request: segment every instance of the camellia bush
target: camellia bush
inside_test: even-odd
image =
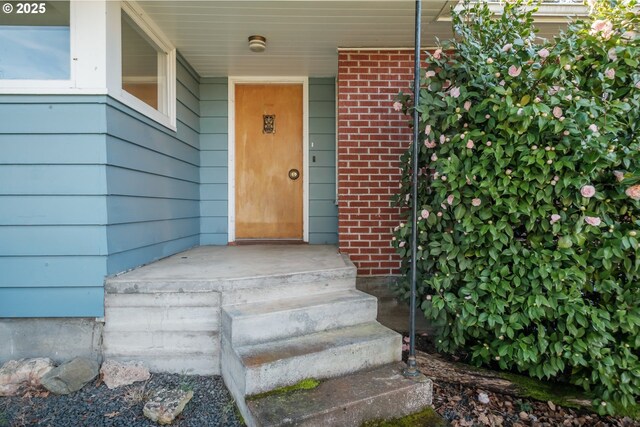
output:
[[[419,303],[426,316],[438,326],[436,344],[439,351],[467,354],[472,362],[572,383],[594,392],[600,412],[610,412],[611,404],[634,405],[640,393],[640,19],[633,4],[590,3],[591,17],[575,23],[551,42],[535,37],[532,8],[517,2],[505,4],[503,14],[494,17],[486,5],[468,6],[453,16],[455,38],[428,56],[429,67],[422,71],[420,97],[416,104],[410,95],[400,94],[394,107],[407,113],[420,112],[420,138],[417,259]],[[405,221],[396,228],[392,241],[407,265],[411,254],[409,208]],[[411,151],[403,157],[404,170],[398,204],[411,207]]]

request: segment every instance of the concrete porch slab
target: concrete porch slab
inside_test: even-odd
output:
[[[271,245],[266,244],[242,246],[201,246],[174,255],[107,279],[105,283],[105,290],[109,293],[125,293],[173,291],[183,292],[196,291],[218,291],[271,284],[284,283],[291,280],[298,282],[313,281],[320,275],[337,279],[355,277],[355,267],[347,257],[339,253],[337,247],[330,245]]]
[[[432,381],[421,375],[415,379],[404,378],[401,373],[405,365],[401,363],[396,363],[324,381],[317,388],[310,390],[303,390],[285,394],[277,394],[247,401],[247,405],[253,418],[251,421],[254,425],[263,427],[272,426],[360,426],[363,422],[371,420],[399,418],[419,411],[432,404]]]

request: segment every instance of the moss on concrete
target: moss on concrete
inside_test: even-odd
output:
[[[305,390],[309,390],[314,389],[320,385],[320,381],[316,379],[312,378],[307,378],[309,379],[304,379],[297,383],[292,385],[279,388],[266,392],[259,394],[254,395],[247,397],[247,400],[256,400],[264,398],[269,396],[280,395],[288,394],[296,391]]]
[[[447,424],[442,417],[435,412],[432,408],[428,407],[421,411],[404,417],[390,420],[374,420],[363,423],[361,427],[445,427]]]

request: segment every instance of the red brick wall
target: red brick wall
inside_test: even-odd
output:
[[[358,274],[364,276],[399,274],[400,260],[391,244],[392,230],[400,221],[400,209],[392,207],[391,198],[398,191],[400,179],[399,158],[411,143],[412,133],[408,126],[409,118],[393,110],[394,97],[402,90],[407,93],[413,80],[413,50],[348,50],[339,52],[338,75],[338,157],[339,249],[351,258],[358,268]]]

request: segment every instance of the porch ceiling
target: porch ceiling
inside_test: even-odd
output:
[[[334,76],[337,71],[337,48],[413,47],[413,26],[415,2],[410,0],[348,1],[309,0],[299,1],[167,1],[151,0],[139,2],[142,7],[201,76],[206,77],[235,75],[242,76],[304,75],[313,76]],[[445,0],[425,0],[423,4],[423,47],[434,46],[436,38],[444,39],[451,37],[451,23],[437,19],[446,15],[452,3]],[[247,38],[255,33],[267,37],[267,50],[262,53],[253,53],[248,50]],[[565,24],[544,22],[540,27],[540,36],[551,37]]]

